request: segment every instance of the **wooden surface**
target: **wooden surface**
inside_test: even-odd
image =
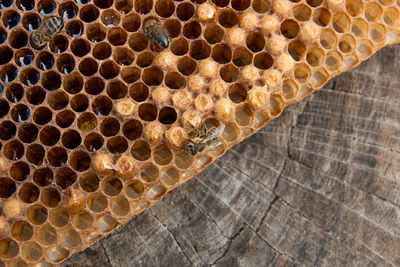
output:
[[[234,147],[197,177],[171,192],[153,208],[132,219],[118,230],[86,250],[71,257],[61,266],[304,266],[400,266],[400,45],[385,48],[355,69],[333,79],[322,89],[302,101],[286,109],[280,118],[267,124],[261,131]]]

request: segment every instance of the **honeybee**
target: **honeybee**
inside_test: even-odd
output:
[[[168,32],[162,24],[158,21],[152,18],[151,18],[144,21],[143,28],[144,32],[148,39],[150,39],[152,43],[152,45],[155,43],[161,47],[166,48],[168,48],[169,44],[169,37]]]
[[[42,48],[50,41],[52,37],[62,30],[64,24],[62,18],[53,16],[53,17],[46,18],[41,24],[37,30],[32,33],[30,37],[30,41],[31,45],[33,48],[38,50]]]
[[[199,129],[192,125],[191,126],[195,132],[196,136],[194,138],[186,140],[188,141],[184,148],[185,151],[193,156],[198,153],[202,152],[206,149],[213,149],[217,147],[220,143],[217,139],[219,135],[224,131],[225,125],[221,125],[217,127],[213,127],[208,130],[203,122],[201,122],[201,128]]]

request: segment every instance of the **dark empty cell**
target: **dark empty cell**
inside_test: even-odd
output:
[[[49,163],[54,167],[59,167],[65,164],[67,161],[68,156],[66,151],[64,148],[58,147],[53,147],[55,148],[51,148],[47,153],[47,158]]]
[[[10,107],[7,100],[0,98],[0,118],[1,118],[7,115],[10,108]]]
[[[97,95],[101,93],[103,91],[105,84],[103,80],[99,77],[93,77],[89,79],[88,79],[85,83],[84,89],[86,93],[93,95]]]
[[[120,65],[123,66],[128,66],[132,64],[134,60],[134,53],[130,49],[123,47],[125,48],[117,48],[113,53],[114,60]]]
[[[197,65],[195,61],[191,58],[187,56],[185,57],[180,58],[177,65],[178,70],[184,75],[191,75],[195,70]]]
[[[237,14],[232,10],[224,10],[219,16],[219,21],[220,25],[226,28],[230,28],[236,25],[238,22]]]
[[[63,86],[64,90],[71,94],[75,94],[81,91],[83,86],[83,79],[81,75],[77,72],[75,72],[67,76],[64,76],[63,82]]]
[[[165,78],[165,85],[172,89],[179,89],[184,87],[186,82],[184,77],[180,74],[177,72],[171,72],[167,74]]]
[[[53,172],[50,168],[47,167],[43,168],[34,170],[33,175],[33,181],[39,186],[43,186],[41,187],[47,186],[51,184],[53,180]]]
[[[27,179],[30,173],[30,169],[28,164],[24,162],[20,161],[21,162],[16,162],[11,165],[9,173],[10,173],[11,178],[12,178],[17,181],[23,181]]]
[[[252,6],[254,10],[255,11],[259,13],[264,13],[270,10],[271,6],[271,1],[269,0],[254,0]]]
[[[90,52],[90,45],[86,40],[79,38],[78,39],[74,39],[71,44],[71,50],[73,54],[79,57],[83,57],[84,56]]]
[[[177,114],[174,108],[170,107],[165,107],[161,109],[159,113],[159,121],[164,124],[171,124],[175,122],[177,118]]]
[[[307,3],[312,7],[318,7],[320,4],[321,6],[322,0],[307,0]]]
[[[0,55],[3,55],[0,58],[0,65],[3,65],[7,63],[11,60],[13,56],[13,52],[11,48],[5,45],[4,46],[0,46]]]
[[[40,69],[45,71],[49,70],[53,67],[54,63],[54,59],[53,54],[47,51],[42,51],[44,52],[40,52],[40,53],[36,58],[36,66]]]
[[[65,36],[61,35],[57,35],[51,39],[49,43],[49,47],[52,52],[55,53],[61,53],[65,51],[68,47],[69,43],[68,44],[68,40]]]
[[[199,60],[208,58],[211,52],[211,49],[209,45],[203,40],[196,40],[191,43],[190,52],[190,56],[194,59]]]
[[[109,139],[107,143],[107,148],[111,153],[116,154],[120,154],[125,152],[128,148],[128,143],[126,139],[124,137],[120,136],[116,136]]]
[[[63,167],[58,170],[55,176],[57,185],[64,189],[69,187],[70,186],[75,183],[77,176],[77,174],[71,169],[67,167]]]
[[[174,38],[178,36],[180,34],[181,30],[181,25],[180,21],[179,21],[175,19],[168,19],[168,20],[164,22],[164,26],[168,32],[170,38]]]
[[[30,111],[28,107],[26,105],[22,104],[18,104],[11,109],[11,115],[12,119],[16,122],[22,122],[26,121],[29,117],[30,115]]]
[[[2,81],[7,83],[12,81],[17,77],[18,73],[17,69],[13,64],[9,64],[5,66],[0,70],[0,77]]]
[[[92,50],[92,54],[96,59],[103,60],[107,58],[111,55],[111,50],[112,52],[111,46],[106,42],[100,42],[94,46]]]
[[[131,98],[138,102],[142,102],[146,100],[148,96],[149,92],[148,87],[144,84],[140,82],[138,82],[131,86],[129,90],[129,94]]]
[[[40,79],[40,75],[38,71],[34,69],[30,68],[26,69],[21,72],[20,73],[20,81],[26,85],[29,86],[35,85],[39,80]]]
[[[94,152],[100,149],[103,145],[104,141],[103,137],[99,134],[95,133],[91,133],[85,137],[84,144],[86,149],[90,152]]]
[[[177,6],[176,13],[177,17],[182,21],[186,21],[193,17],[194,13],[194,5],[188,2],[183,2],[185,3],[181,3]]]
[[[91,76],[95,74],[97,72],[98,68],[97,62],[94,59],[90,58],[84,58],[79,65],[79,71],[85,76]]]
[[[119,46],[123,45],[126,41],[127,39],[127,32],[121,28],[119,27],[112,27],[108,32],[107,38],[110,43],[115,46]]]
[[[41,19],[39,15],[36,13],[25,13],[22,19],[22,24],[26,30],[30,31],[31,32],[35,31],[39,27],[41,23]]]
[[[26,48],[22,48],[24,49],[21,49],[16,52],[14,57],[15,61],[15,62],[18,66],[23,67],[30,65],[33,61],[34,57],[33,53],[30,49]]]
[[[29,162],[35,165],[40,165],[43,163],[43,159],[45,155],[45,151],[43,147],[41,145],[37,144],[31,144],[33,145],[29,145],[26,150],[26,157]]]
[[[77,37],[82,35],[84,30],[84,26],[82,22],[78,20],[74,20],[69,22],[65,25],[65,30],[68,35],[72,37]]]
[[[254,52],[258,52],[264,49],[265,45],[265,41],[263,36],[261,33],[257,32],[253,32],[248,35],[246,40],[246,44],[249,49]]]
[[[240,11],[247,9],[250,5],[250,0],[232,0],[231,3],[232,6],[235,10]]]
[[[89,103],[89,101],[86,95],[82,94],[78,94],[71,98],[70,105],[73,110],[77,112],[81,112],[85,111],[88,107]]]
[[[238,68],[237,68],[231,64],[230,64],[223,66],[220,70],[220,75],[222,79],[226,82],[230,83],[236,81],[238,77],[239,72]]]
[[[15,30],[10,32],[8,39],[9,43],[13,48],[18,49],[23,47],[26,46],[28,39],[28,37],[26,33],[22,30]]]
[[[188,41],[184,38],[180,38],[173,41],[172,42],[170,46],[171,52],[176,55],[180,56],[185,54],[187,53],[189,48]]]
[[[20,101],[23,98],[24,94],[24,89],[21,85],[17,83],[13,83],[8,86],[5,92],[5,95],[10,102],[16,103]]]
[[[79,146],[81,142],[81,138],[80,134],[76,131],[71,129],[71,130],[66,131],[62,136],[61,141],[64,147],[68,148],[69,149],[73,149]]]
[[[289,43],[288,50],[289,53],[292,57],[294,59],[297,61],[301,60],[304,56],[306,52],[306,47],[298,40],[294,40]]]
[[[0,124],[0,139],[5,141],[10,139],[15,136],[16,132],[16,127],[14,123],[10,121],[6,120],[8,121],[2,121]],[[23,141],[22,139],[21,141]]]
[[[231,61],[232,56],[232,52],[229,46],[225,44],[218,44],[214,46],[212,52],[212,58],[217,62],[221,64],[225,64]]]
[[[133,140],[137,139],[141,136],[143,128],[142,124],[137,120],[133,119],[124,123],[122,129],[124,136],[131,140]]]
[[[98,116],[104,116],[108,115],[111,111],[113,106],[112,103],[111,99],[106,96],[99,96],[95,98],[92,103],[92,109],[94,113]]]
[[[3,24],[4,25],[6,29],[11,29],[18,25],[18,24],[20,20],[20,16],[17,11],[12,10],[8,10],[4,12],[1,17]]]
[[[56,3],[54,1],[50,0],[42,0],[38,2],[37,9],[41,15],[47,15],[51,14],[55,11],[56,7]]]
[[[100,126],[100,130],[103,135],[106,136],[114,136],[119,133],[120,128],[120,124],[117,119],[110,117],[108,117],[104,119]]]
[[[135,51],[139,52],[145,49],[148,45],[148,41],[147,37],[144,34],[140,33],[133,33],[135,34],[131,34],[129,38],[129,46]]]
[[[133,6],[133,1],[131,0],[116,0],[115,3],[115,7],[119,12],[119,13],[123,14],[127,14],[128,13],[132,10]]]
[[[33,118],[34,122],[40,125],[42,125],[46,124],[51,120],[52,116],[52,112],[49,108],[45,107],[39,107],[39,108],[35,110],[33,114]]]
[[[271,67],[273,63],[273,59],[272,58],[268,53],[264,52],[257,54],[254,58],[254,65],[258,68],[263,70],[267,69]]]
[[[55,120],[56,123],[59,127],[64,128],[71,126],[71,125],[75,119],[75,115],[72,111],[68,110],[63,110],[56,115]]]
[[[89,171],[80,175],[79,182],[80,187],[85,191],[88,192],[92,192],[96,191],[99,186],[99,177],[94,173],[90,171]]]
[[[140,16],[136,14],[130,14],[126,16],[125,16],[122,21],[122,26],[126,31],[130,32],[134,32],[138,30],[140,26],[141,23]]]
[[[46,127],[42,128],[39,134],[39,138],[41,143],[47,146],[52,146],[59,142],[60,136],[60,132],[56,127],[52,126],[44,126]]]
[[[38,130],[36,126],[34,124],[30,123],[25,123],[21,125],[20,125],[18,129],[18,137],[22,142],[26,143],[30,143],[36,140],[38,134]]]
[[[13,140],[6,143],[3,148],[3,154],[7,159],[15,161],[19,160],[23,155],[24,153],[24,147],[22,143],[16,140]]]
[[[96,118],[94,114],[90,112],[86,112],[82,114],[78,117],[78,119],[77,124],[79,129],[82,131],[91,131],[97,126],[97,122]]]
[[[208,43],[213,44],[218,43],[222,40],[224,33],[223,29],[220,27],[216,25],[210,25],[208,26],[207,26],[204,32],[204,37],[207,41]]]
[[[150,52],[143,52],[137,56],[136,64],[140,67],[146,67],[150,66],[153,61],[153,54]]]
[[[68,2],[62,3],[59,5],[58,12],[59,16],[63,18],[64,19],[72,19],[76,16],[78,12],[78,8],[76,4],[74,2],[70,1]]]
[[[57,58],[57,62],[56,64],[58,71],[62,73],[63,74],[68,74],[72,72],[75,66],[75,62],[73,57],[69,54],[62,54]]]
[[[160,85],[163,80],[163,72],[159,69],[155,67],[149,67],[143,71],[142,78],[145,83],[150,86],[155,86]]]
[[[331,19],[331,14],[329,10],[323,7],[322,7],[313,11],[313,21],[320,26],[324,27],[328,25],[330,23]]]
[[[141,75],[141,69],[137,67],[126,67],[121,70],[120,74],[123,80],[127,83],[133,83],[139,79]]]
[[[119,80],[112,80],[114,81],[110,81],[107,86],[107,93],[110,98],[115,100],[123,98],[127,93],[128,90],[126,85],[122,82]]]
[[[110,27],[117,26],[119,23],[121,19],[121,16],[115,10],[111,9],[107,10],[106,10],[101,13],[101,21],[105,26]]]
[[[201,25],[197,22],[196,21],[192,21],[184,25],[183,30],[183,35],[188,38],[191,39],[195,39],[199,37],[202,31]]]
[[[76,150],[72,152],[69,158],[69,165],[75,170],[80,172],[83,171],[87,170],[90,166],[91,160],[89,154],[88,154],[84,151],[80,150]]]
[[[158,15],[164,18],[168,18],[169,17],[174,13],[175,7],[173,1],[169,0],[157,0],[155,6],[155,10]]]
[[[79,17],[80,17],[82,21],[89,23],[96,20],[97,19],[99,15],[99,11],[97,7],[92,4],[90,4],[82,7],[79,12]],[[104,2],[105,1],[100,0],[100,1]]]
[[[107,79],[111,79],[115,77],[119,74],[120,68],[115,62],[111,61],[105,61],[107,62],[103,62],[100,67],[100,73],[103,78]]]
[[[246,98],[247,97],[247,93],[246,89],[242,84],[238,83],[234,84],[229,87],[229,97],[231,101],[235,103],[239,103],[243,102]]]
[[[141,140],[137,140],[132,146],[131,149],[131,153],[132,155],[136,160],[143,161],[147,160],[150,156],[151,154],[151,150],[149,145],[145,142]]]
[[[236,50],[235,50],[233,54],[233,62],[236,66],[241,67],[248,65],[252,63],[253,55],[250,51],[245,48],[240,48]]]
[[[40,198],[41,202],[47,207],[52,208],[56,207],[61,200],[61,198],[60,194],[56,188],[50,187],[49,188],[45,188],[42,192]]]
[[[111,7],[113,3],[113,0],[94,0],[94,4],[98,7],[102,9],[105,9]]]
[[[1,177],[0,180],[0,198],[9,198],[16,190],[16,185],[14,181],[9,178],[5,177]]]
[[[154,121],[157,117],[157,108],[155,105],[148,103],[144,103],[140,105],[138,110],[139,116],[142,120],[147,121]]]
[[[299,26],[297,22],[293,20],[286,20],[281,23],[280,30],[281,32],[286,38],[291,39],[297,36],[299,32]]]
[[[16,2],[16,6],[19,7],[17,8],[23,11],[29,11],[33,9],[35,5],[35,1],[33,0],[17,0]]]
[[[47,71],[49,72],[45,72],[42,76],[42,80],[41,83],[44,88],[50,91],[52,91],[59,88],[61,85],[61,78],[59,74],[57,72],[53,71]]]
[[[39,189],[32,183],[25,183],[24,185],[23,183],[19,189],[18,195],[21,200],[26,203],[31,203],[35,202],[38,198],[40,193]]]
[[[217,6],[220,7],[225,7],[229,4],[229,0],[215,0],[211,1]]]
[[[0,44],[4,43],[7,39],[7,33],[4,28],[0,27]]]
[[[0,3],[0,9],[4,9],[10,7],[14,1],[15,0],[2,0]]]
[[[136,12],[143,15],[144,14],[146,14],[150,12],[153,6],[153,1],[151,0],[136,0],[135,3],[135,8]]]
[[[92,24],[91,24],[86,28],[86,32],[88,40],[94,43],[99,42],[104,40],[106,36],[106,28],[99,23],[94,23]]]

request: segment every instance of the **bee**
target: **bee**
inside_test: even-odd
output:
[[[33,32],[30,37],[30,41],[31,45],[33,48],[38,50],[42,48],[50,41],[52,37],[62,30],[64,23],[62,18],[53,16],[53,17],[46,18],[41,24],[36,31]]]
[[[152,45],[155,43],[161,47],[164,48],[168,48],[169,44],[169,37],[168,32],[162,24],[158,21],[152,18],[151,18],[144,21],[143,28],[144,32],[148,39],[150,39],[152,43]]]
[[[198,153],[202,152],[206,149],[212,149],[217,147],[221,143],[217,139],[219,135],[224,131],[225,125],[221,125],[217,127],[213,127],[208,130],[203,122],[201,122],[201,128],[197,129],[195,126],[191,125],[196,135],[194,138],[186,140],[188,141],[184,148],[185,151],[193,156],[194,156]]]

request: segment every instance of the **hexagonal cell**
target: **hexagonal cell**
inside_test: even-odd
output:
[[[58,126],[62,128],[66,128],[70,126],[74,121],[75,119],[75,115],[72,111],[68,110],[64,110],[56,114],[56,116],[55,121]]]
[[[53,262],[58,263],[66,259],[70,255],[70,251],[60,246],[58,246],[49,248],[45,251],[48,259]]]
[[[37,67],[42,70],[46,71],[51,69],[53,67],[54,63],[54,59],[53,54],[47,51],[43,51],[39,53],[39,54],[36,58],[35,62]]]
[[[50,52],[51,51],[54,53],[61,53],[65,51],[68,47],[69,43],[67,37],[63,35],[57,35],[51,39],[49,43]]]
[[[376,24],[372,24],[370,28],[370,35],[373,41],[376,42],[381,42],[385,40],[386,38],[386,29],[384,25],[379,23],[374,23]]]
[[[64,90],[71,94],[75,94],[81,91],[83,86],[83,79],[81,75],[77,72],[75,72],[64,77],[63,80],[63,86]]]
[[[61,198],[60,194],[56,188],[52,187],[49,187],[42,190],[40,197],[41,202],[47,207],[49,208],[53,208],[56,207],[61,200]]]
[[[105,96],[102,95],[95,98],[92,103],[92,109],[95,114],[99,116],[105,116],[109,115],[112,110],[113,106],[112,101],[109,97]]]
[[[11,109],[10,114],[12,119],[16,122],[22,122],[27,121],[30,115],[30,110],[26,105],[22,104],[17,104]]]
[[[168,167],[170,168],[165,169],[162,174],[161,177],[162,181],[167,185],[169,186],[173,186],[177,184],[179,181],[180,175],[179,171],[176,168],[172,167]]]
[[[95,74],[98,70],[98,66],[97,61],[91,58],[84,58],[80,63],[78,67],[81,74],[89,77]],[[100,68],[100,73],[102,73],[101,70]]]
[[[224,35],[224,32],[222,28],[217,25],[208,25],[204,31],[204,38],[206,39],[208,43],[213,44],[219,43],[222,39]]]
[[[334,71],[338,70],[341,66],[343,62],[343,58],[341,54],[336,51],[331,51],[326,55],[325,62],[326,66],[330,71]]]
[[[119,24],[121,17],[116,11],[112,9],[107,9],[109,10],[104,10],[101,15],[101,21],[105,26],[110,27],[116,26]]]
[[[89,194],[87,201],[87,204],[90,210],[94,211],[95,212],[101,212],[106,208],[108,203],[107,199],[103,194],[99,193]]]
[[[170,88],[173,89],[180,89],[184,87],[186,83],[186,78],[177,72],[169,72],[165,77],[165,85]]]
[[[136,160],[143,161],[147,160],[150,156],[151,155],[151,151],[150,147],[145,141],[139,140],[132,145],[131,152],[132,155]]]
[[[169,0],[158,0],[155,5],[155,11],[160,17],[167,18],[171,16],[174,13],[175,9],[175,5],[173,1]]]
[[[22,248],[22,257],[28,261],[33,261],[31,262],[38,261],[42,256],[43,251],[40,245],[33,241],[27,243],[25,243]]]
[[[14,137],[16,133],[16,127],[14,123],[10,121],[4,121],[0,123],[0,139],[5,141],[10,139]],[[21,140],[21,138],[19,138],[20,140],[24,142],[25,139]]]
[[[82,22],[79,20],[74,20],[67,22],[67,24],[65,26],[65,30],[68,35],[72,37],[77,37],[82,35],[84,30],[84,26]]]
[[[112,199],[110,204],[112,213],[117,216],[126,216],[130,211],[130,206],[129,202],[125,197],[121,196],[118,197],[113,199]]]
[[[82,6],[79,12],[79,16],[81,20],[87,23],[89,23],[96,20],[99,16],[99,12],[100,13],[98,8],[92,4],[90,4]],[[105,1],[99,1],[102,2],[107,2]]]
[[[327,82],[329,76],[326,70],[324,69],[319,69],[314,71],[311,77],[311,83],[314,87],[318,87],[323,85],[323,84]]]
[[[128,183],[126,186],[125,192],[128,197],[132,199],[136,199],[140,197],[142,194],[144,190],[144,188],[143,183],[138,180],[133,180],[129,182]]]
[[[159,184],[152,187],[147,193],[147,197],[153,200],[158,199],[165,195],[167,192],[166,188],[162,185]]]
[[[10,160],[15,161],[19,160],[24,154],[25,150],[23,144],[20,142],[16,140],[13,140],[6,143],[3,148],[3,154],[6,158]]]
[[[62,188],[64,189],[69,187],[70,186],[75,183],[77,176],[77,174],[71,169],[67,167],[61,167],[56,173],[56,184]]]
[[[399,10],[394,7],[389,7],[391,8],[387,8],[384,10],[384,14],[383,18],[385,23],[391,26],[393,26],[397,25],[400,17],[400,13]]]
[[[283,95],[285,98],[285,99],[289,100],[295,98],[299,89],[297,83],[291,80],[285,80],[283,83],[282,89]]]
[[[16,162],[11,165],[9,172],[10,177],[17,181],[23,181],[28,177],[30,173],[30,169],[28,164],[24,162],[20,161],[21,162]]]
[[[93,113],[89,112],[85,112],[78,117],[77,125],[80,130],[85,131],[90,131],[97,127],[97,121],[96,117]]]
[[[80,234],[71,227],[67,227],[67,228],[62,230],[59,234],[59,238],[60,240],[62,245],[68,247],[72,248],[81,245],[82,242]]]
[[[61,207],[59,208],[51,209],[49,215],[49,221],[53,226],[58,228],[61,227],[65,226],[69,221],[70,216],[69,215],[68,211],[65,208]]]
[[[0,59],[0,65],[3,65],[7,63],[11,60],[13,56],[13,52],[11,48],[8,46],[5,45],[0,47],[0,54],[4,56]]]
[[[73,214],[72,221],[72,225],[76,228],[80,230],[85,230],[89,228],[92,224],[94,219],[92,215],[89,213],[85,211],[82,212],[74,215]]]
[[[62,143],[65,148],[71,149],[75,148],[79,146],[81,142],[81,137],[79,133],[77,131],[70,129],[63,133],[61,140]]]
[[[361,0],[346,0],[346,7],[347,11],[352,17],[360,15],[363,11],[364,9],[363,1]]]
[[[29,207],[26,214],[28,221],[32,224],[36,225],[40,225],[44,223],[47,219],[47,216],[48,212],[46,208],[41,205],[37,204],[29,206]]]
[[[121,191],[122,187],[122,183],[121,182],[118,178],[109,176],[102,180],[101,185],[101,187],[104,193],[109,196],[114,196],[118,195]]]
[[[53,146],[59,141],[60,137],[60,132],[56,127],[52,126],[44,126],[46,127],[42,128],[39,134],[39,138],[41,143],[47,146]]]
[[[137,81],[140,78],[141,74],[141,69],[137,67],[125,67],[127,68],[123,68],[120,73],[122,79],[127,83],[133,83]]]
[[[248,49],[241,47],[243,48],[238,48],[238,49],[234,51],[232,61],[237,67],[242,67],[251,64],[253,60],[253,55]]]
[[[124,44],[127,40],[127,32],[123,29],[120,27],[112,27],[112,28],[108,30],[107,37],[107,38],[111,45],[118,46],[120,46]]]
[[[332,23],[335,30],[336,31],[339,33],[343,33],[349,30],[351,22],[351,21],[348,15],[344,12],[340,12],[340,13],[335,14],[332,20]]]
[[[66,150],[60,147],[52,147],[47,153],[47,158],[50,164],[51,165],[55,167],[59,167],[63,165],[67,162],[68,154],[67,156]]]
[[[16,67],[12,64],[7,64],[9,65],[4,66],[0,72],[0,76],[1,80],[7,83],[12,81],[17,77],[18,71]]]
[[[45,151],[43,147],[41,145],[37,144],[31,144],[33,145],[29,145],[26,149],[26,156],[27,160],[31,163],[39,166],[40,165],[43,163],[43,159],[45,155]]]
[[[68,105],[69,101],[68,94],[67,94],[63,91],[57,91],[48,95],[48,97],[47,101],[50,107],[54,110],[59,110],[64,108]]]
[[[310,19],[311,15],[311,10],[308,6],[303,4],[300,4],[293,7],[293,16],[297,19],[295,20],[302,21],[306,21]]]
[[[192,74],[196,69],[197,65],[196,61],[191,58],[187,56],[180,58],[177,65],[179,72],[186,76],[188,76]]]
[[[61,54],[57,59],[56,65],[59,72],[60,72],[63,74],[68,74],[72,72],[75,67],[75,61],[73,57],[69,54]]]
[[[137,52],[139,52],[145,49],[148,45],[148,40],[146,36],[142,33],[135,33],[130,35],[128,43],[129,43],[130,48]]]
[[[1,118],[7,115],[9,111],[10,106],[9,106],[8,102],[4,99],[0,99],[0,118]]]
[[[178,37],[180,35],[182,26],[180,21],[175,19],[169,19],[164,22],[164,26],[168,32],[169,33],[169,37],[172,38]]]
[[[101,64],[100,69],[99,71],[101,76],[106,79],[110,79],[114,78],[119,74],[120,68],[114,61],[106,61]]]
[[[34,184],[30,183],[25,183],[24,185],[23,183],[19,189],[18,195],[21,200],[26,203],[31,203],[36,202],[37,198],[38,199],[40,191],[39,190]]]
[[[33,177],[33,181],[39,186],[46,186],[51,184],[53,180],[53,172],[50,168],[46,167],[45,168],[35,169],[32,176]]]
[[[373,46],[371,41],[367,40],[361,40],[358,44],[357,48],[357,52],[361,59],[364,59],[370,56],[373,52]]]
[[[33,228],[28,222],[24,221],[19,221],[14,223],[11,229],[11,233],[12,237],[18,241],[25,242],[23,241],[28,241],[33,235]]]
[[[354,51],[356,47],[356,41],[354,37],[352,35],[348,34],[345,34],[340,36],[339,44],[339,48],[342,52],[346,53],[350,53]]]
[[[107,146],[106,144],[108,151],[109,151],[114,154],[120,154],[125,152],[128,148],[128,143],[126,139],[124,137],[120,136],[114,136],[116,137],[111,137],[107,142]]]
[[[102,232],[108,232],[114,230],[118,225],[118,221],[117,221],[111,216],[107,215],[102,217],[98,220],[99,230]]]
[[[46,93],[45,92],[43,88],[39,86],[33,86],[26,90],[26,98],[30,104],[34,105],[38,105],[42,103],[44,101]]]
[[[238,23],[238,18],[236,12],[230,9],[226,9],[221,12],[218,17],[219,24],[223,27],[228,28],[230,28],[234,26]]]
[[[57,238],[57,234],[55,229],[47,223],[36,228],[35,235],[35,240],[44,246],[48,246],[53,244],[56,242]]]
[[[153,1],[151,0],[137,0],[139,1],[135,1],[135,9],[138,14],[146,14],[150,12],[152,8],[153,4]]]
[[[130,32],[134,32],[138,30],[140,26],[141,22],[140,16],[137,14],[131,14],[124,16],[122,22],[122,26],[126,31]]]
[[[107,86],[107,93],[110,98],[114,100],[124,98],[127,93],[128,89],[126,85],[121,81],[116,79],[109,82]]]
[[[22,24],[25,29],[31,32],[35,31],[39,27],[41,23],[41,19],[39,15],[36,13],[30,13],[30,12],[24,14],[22,20]],[[33,1],[33,5],[34,7],[34,3]]]
[[[99,134],[95,133],[91,133],[85,137],[84,144],[85,148],[90,152],[94,152],[98,150],[103,146],[104,142],[104,138]]]
[[[31,86],[36,84],[39,80],[40,79],[40,75],[38,71],[32,68],[26,68],[28,69],[24,69],[22,72],[21,71],[19,77],[21,82],[28,86]],[[2,52],[0,49],[0,53]]]
[[[11,29],[17,26],[20,21],[20,16],[17,11],[11,10],[6,10],[2,15],[2,22],[6,29],[10,30]]]
[[[307,64],[303,63],[299,63],[301,64],[296,64],[294,69],[294,73],[296,81],[303,83],[307,81],[311,75],[311,71],[310,67]]]
[[[94,43],[100,42],[104,40],[106,36],[106,28],[102,25],[99,23],[94,23],[87,26],[86,30],[87,38],[88,40]]]
[[[3,259],[7,259],[16,257],[19,253],[19,249],[20,251],[18,244],[13,240],[9,238],[5,238],[0,240],[0,255]]]
[[[149,163],[144,164],[141,168],[140,172],[142,180],[145,182],[151,182],[155,181],[158,177],[159,175],[159,171],[157,167],[153,164],[149,162]]]
[[[287,38],[290,39],[294,38],[298,35],[300,28],[299,29],[299,24],[294,20],[289,19],[282,22],[280,28],[281,33]]]
[[[280,114],[283,111],[284,105],[283,99],[278,95],[272,95],[270,99],[270,112],[272,116],[276,116]]]
[[[313,48],[311,48],[307,53],[306,57],[307,63],[311,65],[312,67],[316,67],[320,65],[323,61],[325,57],[324,52],[321,48],[315,47]]]
[[[203,40],[196,40],[192,42],[190,46],[190,55],[193,59],[198,60],[204,59],[208,58],[211,52],[211,49],[209,45]],[[218,55],[222,54],[220,50]]]
[[[14,58],[15,62],[18,66],[23,67],[29,66],[33,62],[34,58],[33,52],[30,49],[26,48],[22,48],[15,52]]]

